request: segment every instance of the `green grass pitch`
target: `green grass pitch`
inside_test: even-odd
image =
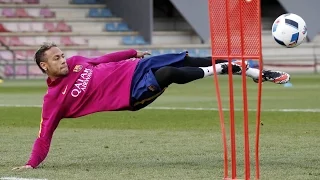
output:
[[[112,112],[98,113],[80,118],[63,120],[55,133],[48,157],[38,169],[19,172],[10,171],[13,167],[23,165],[28,159],[34,140],[38,134],[39,127],[42,97],[46,90],[45,81],[29,81],[25,80],[7,81],[0,85],[0,179],[6,177],[35,178],[55,180],[104,179],[163,179],[167,180],[206,179],[222,179],[223,173],[223,154],[220,125],[216,101],[214,87],[212,78],[208,78],[185,85],[173,85],[155,102],[150,107],[155,109],[146,109],[136,112]],[[293,87],[287,88],[282,85],[276,85],[269,83],[263,83],[262,110],[262,120],[264,124],[261,128],[260,148],[261,166],[261,179],[270,180],[309,180],[320,179],[320,102],[320,87],[318,75],[292,75],[292,81]],[[250,146],[254,147],[254,126],[257,95],[257,85],[248,78],[248,96],[250,112]],[[237,155],[238,176],[243,178],[243,140],[242,111],[236,111]],[[234,96],[236,109],[242,109],[241,77],[234,77],[235,92]],[[228,108],[228,83],[226,77],[220,77],[220,84],[224,108]],[[252,163],[251,175],[254,175],[254,163]],[[228,111],[225,111],[225,120],[228,121]],[[168,110],[162,108],[179,108],[174,110]],[[252,147],[251,156],[253,161],[254,152]],[[227,131],[230,123],[226,123]]]

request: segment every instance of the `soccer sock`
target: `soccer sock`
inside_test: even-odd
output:
[[[260,71],[259,69],[252,68],[248,68],[246,71],[246,76],[250,77],[254,79],[259,79],[259,75]]]
[[[214,74],[213,66],[208,66],[210,67],[198,67],[203,70],[204,74],[204,77],[210,76]],[[217,74],[219,74],[223,71],[222,70],[221,64],[215,64],[215,66]]]
[[[194,57],[186,56],[184,59],[184,66],[195,67],[205,67],[212,66],[212,57]],[[218,59],[214,62],[216,62],[216,64],[227,62],[229,61],[225,60]]]

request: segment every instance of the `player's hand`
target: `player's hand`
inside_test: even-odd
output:
[[[16,167],[11,170],[15,171],[19,171],[27,169],[33,169],[33,167],[29,165],[26,165],[22,166]]]
[[[144,58],[145,55],[152,55],[147,51],[142,51],[144,52],[138,51],[137,54],[137,56],[135,57],[140,58]]]

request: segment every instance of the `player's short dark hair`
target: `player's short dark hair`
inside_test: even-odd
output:
[[[44,43],[37,51],[35,54],[34,59],[36,63],[42,72],[45,73],[45,70],[40,66],[40,62],[44,62],[47,60],[44,57],[45,52],[53,47],[57,47],[58,46],[54,43]]]

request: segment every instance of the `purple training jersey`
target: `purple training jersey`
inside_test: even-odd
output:
[[[53,134],[61,119],[66,118],[74,118],[101,111],[107,111],[130,110],[130,90],[132,78],[139,59],[135,58],[138,52],[134,50],[127,50],[108,54],[95,58],[89,58],[78,56],[74,56],[66,60],[68,66],[69,72],[67,76],[61,77],[53,81],[47,79],[48,89],[47,93],[44,97],[42,112],[42,116],[38,138],[35,140],[30,158],[27,164],[35,168],[45,159],[48,153]]]

